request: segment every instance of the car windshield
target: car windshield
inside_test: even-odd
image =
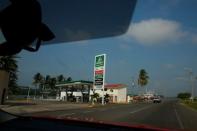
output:
[[[88,15],[96,16],[98,14],[91,14],[91,10],[103,10],[98,8],[91,8],[87,5],[88,11],[81,18],[80,12],[74,13],[81,6],[75,6],[71,15],[68,11],[69,6],[65,3],[51,2],[44,0],[40,2],[43,9],[51,9],[43,13],[43,21],[56,33],[58,40],[54,39],[51,43],[47,43],[40,47],[39,52],[31,53],[24,50],[18,54],[13,56],[0,56],[0,108],[7,112],[24,116],[39,116],[52,117],[60,119],[76,119],[86,121],[95,121],[124,123],[169,129],[174,129],[197,130],[197,57],[197,18],[196,14],[197,10],[197,0],[138,0],[133,14],[129,13],[126,15],[133,15],[130,21],[128,30],[124,33],[122,29],[126,30],[126,26],[120,28],[120,32],[114,32],[117,28],[112,28],[121,23],[121,17],[126,8],[121,13],[118,11],[114,14],[121,14],[116,23],[100,27],[98,23],[103,22],[111,15],[107,13],[108,17],[103,17],[106,19],[97,20],[98,17],[93,17],[94,22],[98,21],[97,26],[90,25]],[[0,5],[0,12],[11,3],[5,0]],[[66,30],[65,38],[62,32],[57,31],[63,30],[63,25],[66,25],[74,30]],[[82,28],[91,32],[96,29],[99,31],[91,34],[77,29]],[[2,32],[0,32],[0,44],[6,41]],[[73,16],[79,16],[83,21],[79,21]],[[55,21],[60,22],[59,26],[54,25]],[[107,30],[101,32],[102,28]],[[50,23],[51,18],[54,23]],[[83,26],[84,22],[88,25]],[[56,6],[55,10],[52,6]],[[5,83],[9,83],[7,87]],[[111,7],[104,7],[107,9]],[[110,32],[105,31],[110,30]]]

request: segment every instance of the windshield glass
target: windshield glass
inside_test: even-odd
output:
[[[134,125],[145,125],[162,128],[177,129],[186,129],[197,130],[197,58],[197,19],[196,15],[197,9],[197,0],[147,0],[149,1],[138,0],[135,9],[129,28],[125,34],[118,36],[120,32],[111,37],[99,35],[100,39],[90,39],[88,32],[78,31],[76,26],[73,26],[73,30],[76,27],[76,32],[68,32],[74,39],[64,39],[62,34],[60,41],[53,41],[53,44],[41,46],[40,50],[35,53],[30,53],[25,50],[14,56],[8,57],[0,57],[0,82],[3,86],[8,83],[8,90],[2,88],[0,93],[1,99],[1,103],[0,108],[10,113],[28,116],[43,116],[67,119],[76,119],[92,121],[127,123]],[[0,43],[5,41],[4,35],[0,32]],[[0,6],[1,10],[11,3],[7,2]],[[63,27],[52,26],[52,29],[58,30]],[[73,19],[73,23],[77,25],[77,20]],[[45,22],[50,25],[46,18],[44,18]],[[46,12],[56,16],[52,12]],[[87,19],[87,15],[84,19]],[[100,38],[101,36],[106,38]]]

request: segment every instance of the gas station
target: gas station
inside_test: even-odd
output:
[[[79,80],[79,81],[63,82],[56,85],[56,87],[59,87],[60,91],[60,93],[57,99],[70,102],[89,102],[91,98],[90,95],[90,90],[93,89],[93,82],[89,81]]]

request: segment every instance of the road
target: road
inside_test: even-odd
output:
[[[178,103],[178,101],[174,99],[169,99],[171,100],[165,100],[161,103],[145,103],[127,104],[109,105],[98,107],[87,108],[79,109],[68,110],[54,111],[42,112],[31,114],[29,115],[40,116],[47,116],[61,118],[68,118],[86,120],[92,121],[97,120],[95,121],[115,122],[119,122],[134,124],[146,125],[150,125],[156,127],[174,129],[184,129],[197,130],[197,111],[194,110]]]

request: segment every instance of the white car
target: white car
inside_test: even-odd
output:
[[[162,101],[160,97],[154,97],[153,102],[154,103],[161,103],[161,101]]]

